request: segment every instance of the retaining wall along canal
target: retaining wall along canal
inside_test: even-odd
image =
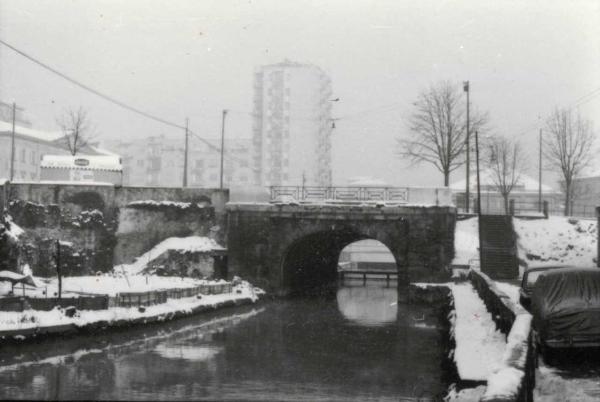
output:
[[[469,276],[473,285],[477,290],[479,295],[492,315],[499,329],[507,335],[507,344],[502,360],[498,363],[499,369],[488,377],[486,391],[481,401],[490,402],[507,402],[511,401],[520,402],[528,402],[533,401],[533,390],[535,386],[535,363],[534,342],[531,329],[531,315],[519,305],[513,302],[504,292],[500,291],[492,280],[484,274],[471,269]]]

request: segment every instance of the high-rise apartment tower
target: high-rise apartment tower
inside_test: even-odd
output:
[[[263,66],[255,71],[254,86],[254,114],[253,137],[254,177],[256,185],[269,185],[331,186],[331,137],[333,122],[331,117],[332,97],[331,81],[327,74],[317,66],[286,61],[281,63]]]

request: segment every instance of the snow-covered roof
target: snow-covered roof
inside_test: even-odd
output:
[[[516,186],[515,190],[538,191],[538,181],[524,174],[521,174]],[[480,171],[480,182],[481,186],[495,186],[493,172],[489,170]],[[465,191],[466,179],[464,179],[450,184],[450,189],[454,191]],[[470,177],[469,185],[471,190],[476,191],[477,185],[477,175],[475,174]],[[555,190],[548,185],[542,184],[542,192],[554,192]]]
[[[113,155],[44,155],[40,166],[43,168],[56,168],[73,169],[96,170],[123,171],[122,170],[121,160],[119,156]]]
[[[65,135],[62,132],[58,131],[53,132],[49,131],[45,131],[33,129],[16,125],[15,128],[15,134],[28,137],[39,140],[50,142],[55,141],[59,139]],[[0,133],[12,133],[12,123],[0,121]]]
[[[371,187],[386,187],[389,185],[382,179],[378,178],[374,178],[370,176],[357,176],[348,179],[348,186]]]

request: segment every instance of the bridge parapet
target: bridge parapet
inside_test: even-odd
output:
[[[299,202],[325,202],[329,203],[342,202],[376,203],[381,202],[387,202],[401,204],[453,205],[451,192],[449,188],[445,187],[438,188],[434,187],[385,187],[363,186],[347,186],[341,187],[337,186],[329,187],[305,186],[269,186],[271,201],[275,201],[284,197],[288,197]]]

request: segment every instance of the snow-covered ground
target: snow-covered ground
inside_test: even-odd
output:
[[[79,327],[101,321],[112,322],[122,320],[131,320],[144,317],[149,318],[177,312],[190,312],[194,309],[201,306],[210,306],[230,300],[251,299],[255,302],[262,291],[255,288],[247,282],[243,282],[234,287],[232,292],[215,295],[204,295],[199,299],[195,297],[176,299],[167,299],[166,303],[146,307],[144,311],[140,311],[137,307],[127,308],[119,307],[96,311],[86,310],[78,311],[74,317],[67,317],[61,309],[57,308],[50,311],[26,310],[22,312],[3,312],[0,316],[0,330],[4,331],[11,330],[20,330],[32,328],[72,324]]]
[[[517,218],[513,219],[513,224],[518,237],[518,245],[519,257],[527,263],[529,267],[563,264],[578,266],[595,266],[595,259],[597,255],[597,224],[595,220],[587,220],[562,217],[549,217],[548,219],[532,220],[526,220]]]
[[[547,366],[541,360],[536,375],[536,385],[534,391],[534,400],[538,401],[553,402],[561,402],[565,401],[574,402],[590,402],[600,400],[600,376],[595,376],[588,378],[570,378],[561,376],[558,370]]]
[[[194,252],[208,252],[214,250],[225,250],[216,241],[207,237],[194,236],[188,237],[174,237],[168,238],[158,244],[138,258],[131,264],[122,264],[114,267],[114,271],[125,273],[132,275],[142,272],[150,261],[168,250],[176,250]]]
[[[477,218],[469,218],[471,219],[461,220],[456,222],[454,243],[455,251],[455,256],[452,262],[453,265],[468,265],[470,260],[477,259],[479,258],[478,251],[479,244],[478,235],[478,222]]]
[[[506,337],[496,327],[491,315],[487,310],[485,305],[471,284],[469,282],[450,285],[453,293],[456,313],[456,318],[454,330],[456,348],[454,357],[460,378],[464,380],[485,381],[501,362],[506,344]]]
[[[93,294],[114,296],[118,293],[125,292],[145,292],[154,290],[173,289],[191,288],[210,283],[225,283],[225,281],[213,281],[203,280],[186,277],[182,278],[178,277],[166,277],[154,275],[142,276],[144,275],[114,275],[105,275],[68,277],[63,277],[62,282],[62,295],[65,297],[75,297],[82,294]],[[58,291],[58,278],[44,278],[36,277],[35,279],[39,286],[38,288],[26,287],[25,295],[32,297],[53,297]],[[0,282],[0,295],[6,295],[11,289],[10,283],[4,282]],[[22,295],[21,285],[16,285],[14,290],[16,295]]]
[[[506,294],[511,300],[513,302],[517,304],[519,303],[519,292],[520,286],[518,286],[514,284],[503,282],[496,281],[495,283],[498,289]]]

